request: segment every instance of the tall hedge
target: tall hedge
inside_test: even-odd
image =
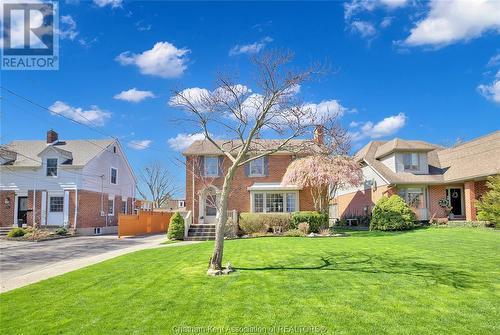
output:
[[[182,216],[181,216],[179,212],[177,212],[171,217],[167,235],[168,239],[177,240],[183,240],[185,231],[184,224],[184,220]]]
[[[414,228],[414,223],[416,220],[416,215],[400,196],[396,195],[392,195],[391,197],[382,197],[376,204],[373,210],[370,225],[370,230],[405,230]]]
[[[478,202],[476,202],[476,206],[478,210],[478,220],[488,221],[494,225],[500,225],[500,176],[496,176],[494,177],[489,177],[487,184],[489,191],[484,194]]]
[[[320,213],[315,211],[302,211],[298,212],[293,212],[291,220],[291,229],[297,229],[299,224],[306,221],[309,225],[309,232],[319,233],[322,228],[328,228],[328,215],[324,213]]]

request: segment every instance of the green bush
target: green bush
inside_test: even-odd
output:
[[[249,213],[240,213],[239,225],[242,230],[245,234],[252,235],[258,233],[265,233],[271,229],[275,233],[279,233],[283,232],[287,230],[290,224],[290,215],[285,213],[283,214],[250,213]]]
[[[370,225],[370,230],[405,230],[414,228],[414,221],[416,221],[416,215],[400,196],[397,195],[393,195],[389,198],[384,196],[378,201],[373,210]]]
[[[62,236],[66,235],[68,234],[68,230],[66,228],[62,227],[60,228],[59,228],[55,230],[55,234]]]
[[[8,232],[7,236],[10,237],[21,237],[25,235],[26,234],[26,230],[22,228],[14,228]]]
[[[284,234],[284,236],[291,237],[303,237],[306,235],[303,232],[297,229],[293,229],[286,231]]]
[[[306,222],[309,224],[309,232],[319,233],[320,230],[328,227],[328,214],[321,213],[314,211],[301,211],[299,212],[294,212],[291,217],[291,228],[295,229],[298,228],[299,223]]]
[[[493,177],[489,177],[487,184],[489,191],[484,194],[479,201],[476,202],[476,206],[478,210],[478,219],[484,221],[489,221],[492,226],[496,226],[500,224],[500,176]]]
[[[185,231],[184,224],[184,220],[182,216],[177,212],[171,217],[167,235],[168,239],[173,240],[183,240]]]

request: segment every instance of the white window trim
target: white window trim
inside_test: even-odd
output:
[[[59,173],[59,160],[58,158],[47,158],[45,161],[46,166],[45,167],[45,173],[46,177],[48,177],[57,178]],[[56,160],[56,174],[54,175],[49,175],[47,174],[48,170],[48,161],[49,159],[52,160]]]
[[[218,177],[219,175],[219,158],[220,157],[216,156],[205,155],[204,158],[204,176],[209,177]],[[214,174],[209,174],[207,170],[207,160],[211,158],[216,160],[216,173]]]
[[[248,163],[249,165],[249,177],[261,177],[265,176],[265,162],[264,157],[260,157],[260,158],[253,160]],[[261,163],[262,173],[260,174],[253,174],[252,171],[252,164],[256,164],[259,160]]]
[[[118,169],[114,167],[110,167],[110,184],[117,185],[118,183]],[[115,183],[112,182],[112,170],[115,170],[116,172],[116,174]]]
[[[250,208],[252,213],[257,213],[262,214],[269,213],[273,214],[286,213],[293,213],[286,211],[287,207],[286,201],[287,203],[286,194],[295,194],[295,211],[300,211],[299,191],[251,191],[250,196]],[[281,212],[267,212],[267,208],[266,204],[267,200],[267,194],[277,194],[275,193],[283,194],[283,203],[285,211]],[[254,194],[263,194],[263,212],[255,212],[254,201]]]

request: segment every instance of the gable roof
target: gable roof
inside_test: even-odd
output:
[[[410,140],[404,140],[397,138],[386,142],[378,147],[375,156],[377,159],[387,155],[393,152],[398,151],[426,152],[431,151],[439,147],[439,146],[426,142],[422,141]]]
[[[103,150],[117,141],[110,139],[105,139],[103,140],[74,140],[60,141],[52,144],[48,144],[43,140],[16,140],[2,147],[5,149],[17,153],[17,158],[9,164],[12,166],[27,167],[36,167],[41,165],[41,161],[39,154],[51,148],[61,153],[66,159],[68,156],[72,158],[71,166],[84,166],[93,158],[103,151]]]
[[[479,178],[500,173],[500,131],[495,132],[459,145],[451,148],[446,148],[426,142],[420,141],[404,141],[403,147],[410,149],[407,144],[414,145],[424,151],[428,151],[429,174],[416,174],[405,172],[394,172],[378,159],[386,155],[379,156],[381,152],[387,152],[388,148],[394,148],[396,144],[392,141],[371,141],[356,153],[355,158],[360,161],[363,161],[372,167],[386,179],[389,183],[396,184],[434,184],[455,182]],[[434,149],[429,151],[431,145]]]
[[[291,139],[278,153],[289,153],[291,154],[316,151],[318,152],[322,149],[310,139]],[[206,139],[202,140],[198,140],[192,143],[187,149],[183,151],[183,155],[187,156],[192,155],[221,155],[222,153],[213,143]],[[260,152],[269,151],[282,144],[285,140],[277,139],[254,139],[249,152]],[[241,142],[237,140],[216,140],[217,145],[228,151],[237,151],[241,146]]]

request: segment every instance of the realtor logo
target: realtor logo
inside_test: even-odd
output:
[[[59,66],[58,47],[58,22],[57,3],[51,2],[30,2],[30,0],[26,0],[26,2],[14,2],[7,0],[2,1],[3,8],[2,29],[3,44],[1,65],[3,70],[57,70]]]

